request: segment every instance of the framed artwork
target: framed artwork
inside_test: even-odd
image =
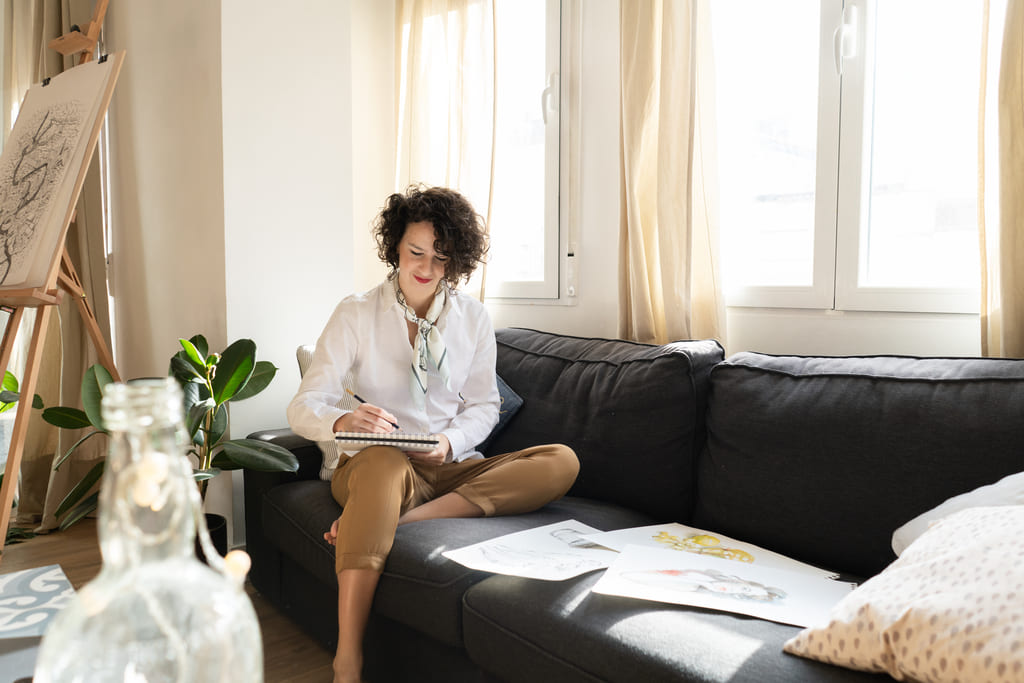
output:
[[[84,63],[30,88],[21,104],[15,124],[0,156],[0,302],[13,291],[51,288],[55,285],[66,235],[124,54],[122,50],[99,60]]]

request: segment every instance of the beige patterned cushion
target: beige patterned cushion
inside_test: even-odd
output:
[[[984,486],[951,498],[939,505],[919,515],[896,530],[892,538],[892,547],[897,557],[934,522],[955,512],[972,507],[1006,505],[1024,505],[1024,472],[1007,476],[995,483]]]
[[[828,624],[805,629],[783,646],[786,652],[850,668],[875,672],[887,672],[898,680],[1012,683],[1024,679],[1024,505],[993,507],[978,507],[958,512],[939,521],[915,541],[895,562],[847,596],[832,610]]]

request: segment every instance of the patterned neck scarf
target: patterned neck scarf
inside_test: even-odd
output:
[[[417,327],[413,347],[413,354],[409,381],[410,393],[415,405],[422,411],[425,407],[425,396],[427,389],[428,368],[433,367],[443,381],[446,388],[450,388],[450,373],[445,343],[440,332],[437,328],[437,323],[443,310],[448,292],[448,285],[442,282],[425,316],[421,318],[407,305],[404,295],[395,280],[396,299],[404,311],[405,318]]]

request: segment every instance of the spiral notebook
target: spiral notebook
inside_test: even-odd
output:
[[[439,443],[437,436],[432,434],[396,432],[386,433],[342,432],[335,432],[335,438],[339,446],[344,450],[359,450],[370,446],[379,445],[394,446],[404,451],[428,452],[434,449]]]

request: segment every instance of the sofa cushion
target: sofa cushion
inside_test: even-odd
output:
[[[716,341],[693,341],[654,346],[625,341],[575,337],[521,329],[500,329],[496,333],[498,348],[497,372],[524,398],[524,404],[515,420],[515,428],[499,434],[489,450],[493,453],[513,451],[543,443],[562,442],[575,450],[582,467],[570,494],[614,502],[646,513],[661,521],[687,521],[693,508],[693,479],[696,454],[703,444],[707,378],[710,368],[724,357],[721,346]]]
[[[784,654],[782,644],[800,631],[797,627],[720,612],[589,592],[602,572],[595,572],[566,581],[552,582],[497,575],[470,587],[465,597],[464,636],[467,653],[477,664],[500,679],[510,681],[606,682],[617,683],[699,682],[762,683],[766,681],[814,681],[818,683],[865,683],[879,680],[874,676]]]
[[[1008,360],[893,357],[791,357],[740,352],[712,370],[707,446],[700,459],[695,525],[720,532],[820,566],[862,576],[875,575],[895,558],[890,543],[894,529],[950,497],[1021,470],[1020,444],[1024,442],[1024,420],[1019,419],[1019,407],[1024,404],[1024,361]]]
[[[486,455],[490,455],[489,449],[491,444],[498,434],[505,430],[512,419],[522,407],[523,399],[504,381],[500,375],[496,375],[496,382],[499,392],[500,399],[499,416],[498,421],[489,434],[476,448],[480,452]]]
[[[416,629],[450,645],[462,646],[462,596],[466,589],[491,574],[470,569],[445,558],[443,552],[506,534],[573,518],[604,531],[653,523],[649,516],[616,506],[579,498],[564,498],[530,514],[479,519],[444,519],[423,521],[400,526],[375,595],[374,612]],[[261,520],[267,540],[327,586],[335,586],[334,550],[321,536],[342,511],[330,495],[328,482],[309,480],[280,485],[266,492]],[[336,600],[336,592],[324,599]]]

